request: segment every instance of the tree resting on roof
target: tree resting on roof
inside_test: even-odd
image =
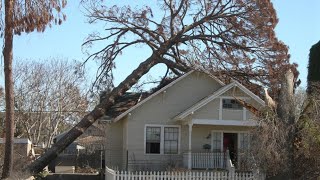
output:
[[[85,62],[93,59],[102,61],[96,83],[105,82],[106,78],[112,77],[112,70],[115,66],[115,62],[119,55],[129,47],[138,45],[151,49],[152,54],[145,60],[123,81],[109,93],[103,101],[99,104],[62,138],[44,154],[27,168],[33,172],[39,172],[53,159],[88,128],[91,124],[104,115],[107,110],[113,105],[116,99],[128,90],[144,75],[153,67],[161,62],[175,74],[180,74],[193,68],[205,70],[209,68],[219,76],[231,75],[237,80],[248,85],[253,85],[251,79],[273,88],[277,86],[277,82],[272,81],[282,70],[290,68],[295,69],[296,66],[289,63],[287,51],[287,47],[275,37],[274,28],[277,23],[275,11],[270,1],[242,0],[213,0],[209,1],[199,0],[159,0],[158,3],[163,13],[160,22],[156,20],[150,7],[133,10],[128,6],[121,7],[113,6],[109,8],[95,1],[88,1],[88,16],[91,23],[98,21],[106,23],[107,36],[102,36],[98,34],[91,34],[83,45],[89,47],[94,43],[103,41],[107,44],[104,48],[90,55]]]

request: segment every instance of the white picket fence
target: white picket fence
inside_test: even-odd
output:
[[[262,180],[265,178],[258,177],[253,175],[255,174],[251,173],[242,173],[222,171],[220,172],[208,172],[186,171],[180,171],[170,172],[166,171],[158,172],[143,171],[135,172],[119,171],[115,171],[107,167],[106,170],[106,180]]]

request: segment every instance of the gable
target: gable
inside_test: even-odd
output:
[[[172,113],[180,113],[175,111],[181,111],[185,109],[184,105],[185,106],[189,106],[215,91],[224,84],[219,80],[215,77],[198,71],[190,71],[167,85],[154,93],[120,115],[114,119],[115,122],[121,119],[140,108],[145,108],[144,110],[146,113],[149,108],[151,101],[155,101],[158,103],[164,102],[164,96],[167,104],[170,101],[175,102],[178,107],[173,107]],[[156,108],[155,105],[151,107]]]
[[[215,107],[218,103],[216,99],[224,96],[231,97],[235,96],[240,98],[245,97],[255,100],[251,102],[257,106],[263,106],[265,105],[264,101],[257,96],[238,82],[236,81],[235,81],[231,83],[222,87],[215,92],[211,94],[205,98],[191,106],[181,113],[174,118],[174,119],[179,120],[181,120],[192,114],[197,111],[201,111],[200,109],[203,108],[202,112],[209,112],[208,108],[211,106],[209,105],[213,103]],[[220,107],[218,106],[214,108],[216,109],[210,108],[214,111],[216,110]],[[216,115],[211,113],[212,116]]]

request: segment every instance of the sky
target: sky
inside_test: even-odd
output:
[[[101,24],[88,24],[86,18],[79,5],[74,2],[78,1],[69,1],[65,13],[68,19],[61,25],[46,29],[45,33],[37,33],[23,34],[14,38],[14,60],[30,59],[35,60],[46,60],[52,57],[59,57],[71,60],[83,61],[87,56],[82,50],[81,45],[89,34],[96,31],[103,32],[104,26]],[[274,6],[277,12],[279,22],[276,28],[276,34],[279,39],[289,46],[289,52],[291,55],[291,61],[295,62],[299,65],[300,77],[302,81],[302,86],[306,86],[307,69],[309,48],[320,40],[320,23],[318,23],[320,0],[273,0]],[[151,52],[140,48],[132,49],[128,52],[123,54],[121,59],[117,63],[114,73],[115,79],[115,86],[119,83],[138,65],[140,61],[136,60],[136,56],[143,61]],[[145,4],[150,4],[150,1],[142,0],[138,1],[124,0],[120,1],[112,0],[105,0],[110,4],[117,3],[134,5],[134,3]],[[87,66],[87,72],[91,78],[95,77],[97,65],[91,61]],[[165,71],[161,66],[154,69],[150,72],[159,76]],[[1,78],[4,77],[2,72]],[[152,6],[156,6],[155,2]]]

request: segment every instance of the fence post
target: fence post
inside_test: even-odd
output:
[[[115,171],[111,169],[106,166],[106,177],[105,175],[106,180],[116,180],[116,172]]]

